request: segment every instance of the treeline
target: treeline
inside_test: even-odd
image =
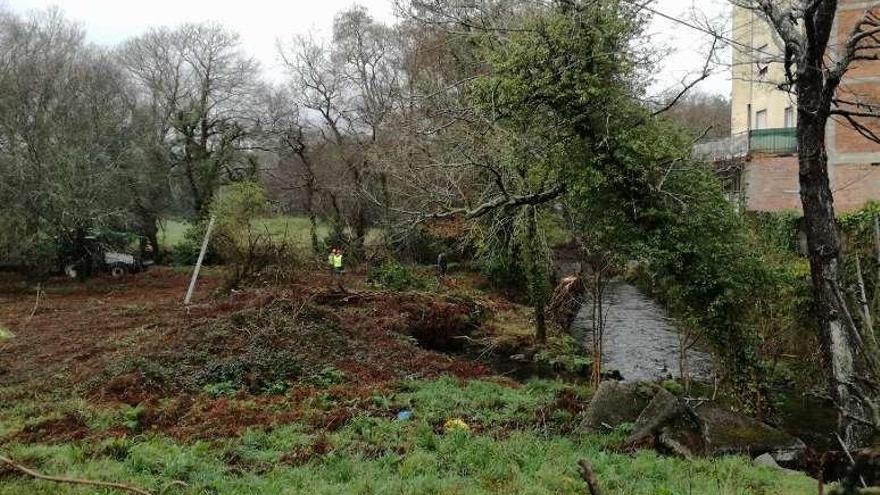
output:
[[[258,79],[257,64],[239,50],[238,36],[217,25],[185,25],[175,29],[154,29],[110,50],[86,43],[84,32],[55,9],[22,17],[7,13],[0,16],[0,182],[0,199],[6,207],[0,223],[0,257],[7,262],[39,266],[51,262],[63,246],[80,246],[86,237],[101,229],[134,230],[157,249],[157,222],[165,215],[182,212],[199,215],[223,182],[253,175],[258,167],[257,147],[266,140],[261,103],[267,89]]]
[[[0,256],[5,262],[38,266],[58,255],[59,246],[75,246],[96,230],[132,231],[158,251],[158,222],[169,216],[200,218],[223,183],[254,178],[264,181],[281,208],[306,212],[312,220],[312,245],[318,249],[317,219],[330,220],[336,238],[361,253],[368,226],[383,226],[387,241],[402,241],[408,232],[394,232],[396,226],[412,220],[414,213],[442,213],[507,189],[498,189],[504,150],[498,138],[497,118],[483,104],[479,78],[490,67],[489,45],[501,39],[497,26],[518,22],[548,9],[526,1],[513,4],[515,14],[443,4],[434,7],[400,5],[405,17],[393,27],[374,21],[366,10],[356,7],[337,15],[330,40],[299,38],[279,48],[289,79],[274,87],[261,79],[259,64],[241,49],[238,35],[216,24],[190,24],[172,28],[154,28],[110,49],[87,44],[85,31],[55,10],[20,16],[9,13],[0,14],[0,198],[8,210],[0,222]],[[464,34],[457,29],[477,19],[484,26]],[[676,112],[689,116],[687,104]]]

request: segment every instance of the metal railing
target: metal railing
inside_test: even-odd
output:
[[[750,152],[759,153],[782,154],[793,153],[797,152],[797,128],[779,128],[754,130],[750,131],[749,147]]]
[[[745,157],[752,153],[781,154],[797,153],[797,128],[774,128],[754,130],[736,134],[726,138],[711,140],[695,144],[693,153],[696,157],[712,161],[728,160]]]
[[[695,144],[693,153],[696,157],[712,161],[716,161],[729,160],[746,156],[749,150],[749,138],[748,133],[739,133],[726,138],[716,139]]]

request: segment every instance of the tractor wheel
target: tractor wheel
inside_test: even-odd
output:
[[[113,264],[110,269],[110,273],[113,278],[120,278],[128,273],[128,267],[122,264]]]
[[[76,264],[69,264],[64,267],[64,272],[67,277],[71,279],[75,279],[78,275],[77,268]]]

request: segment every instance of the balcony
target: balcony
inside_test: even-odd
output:
[[[797,152],[797,129],[793,127],[789,128],[779,128],[754,130],[750,131],[749,146],[749,152],[754,153],[781,154],[791,154]]]
[[[694,156],[700,158],[712,161],[718,161],[742,158],[754,153],[767,154],[791,154],[797,152],[797,128],[786,128],[760,129],[732,135],[727,138],[719,139],[697,143],[694,147]]]

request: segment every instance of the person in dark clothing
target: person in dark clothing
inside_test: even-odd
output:
[[[448,270],[448,264],[447,260],[446,253],[439,253],[437,260],[438,274],[440,278],[446,277]]]

